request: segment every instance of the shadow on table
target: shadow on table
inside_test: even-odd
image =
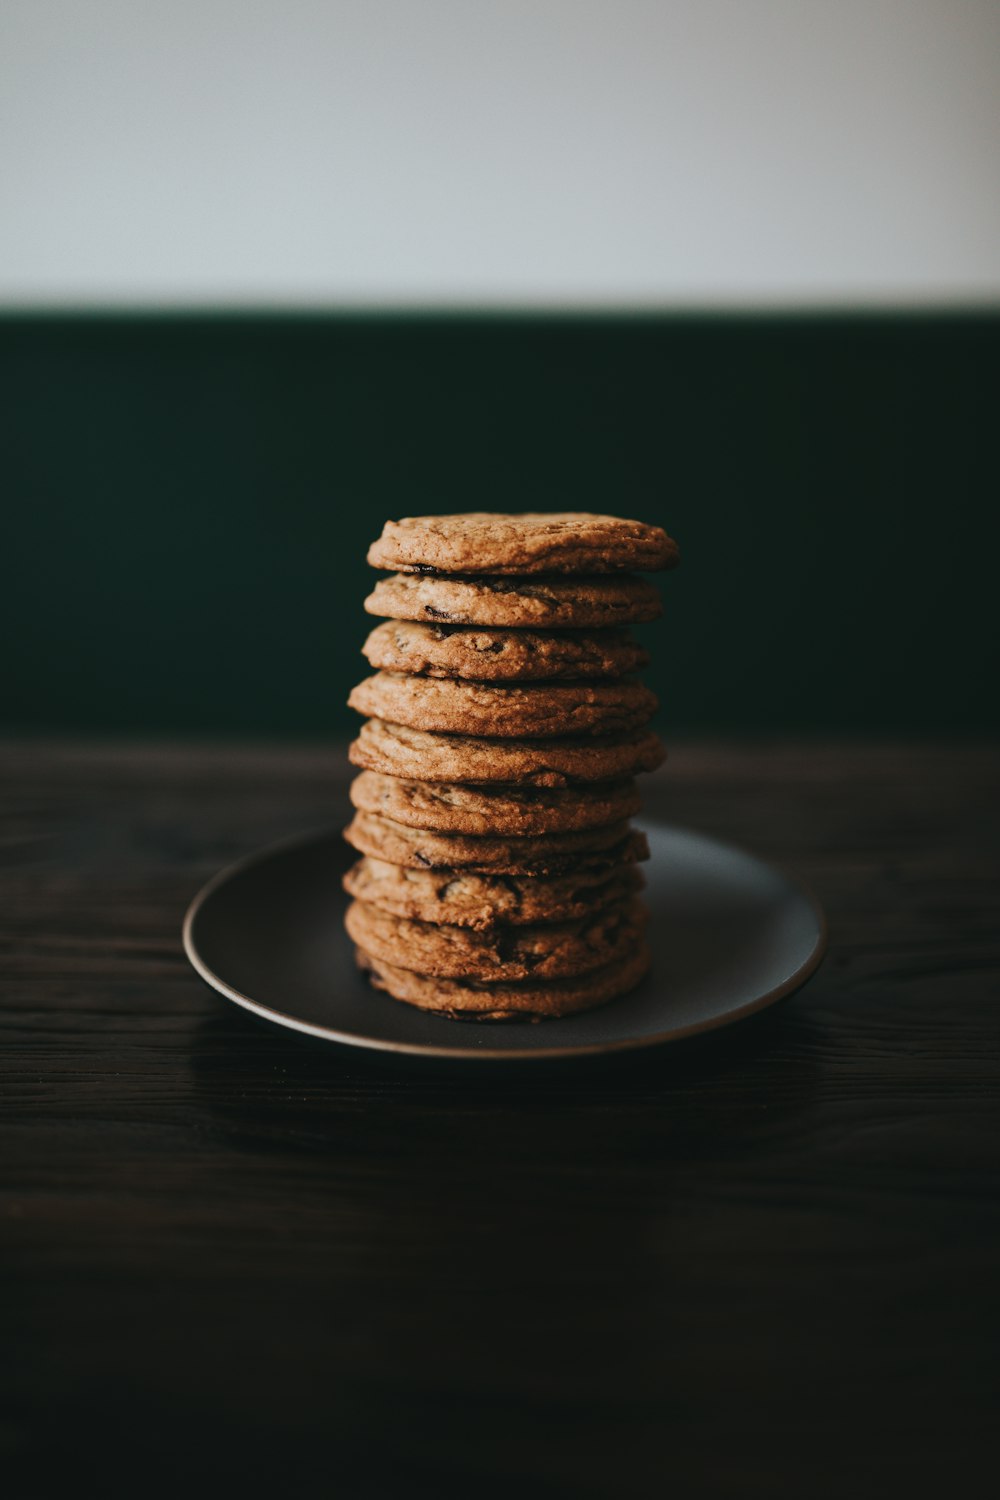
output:
[[[749,1124],[775,1129],[807,1113],[816,1101],[823,1077],[823,1022],[792,998],[733,1027],[677,1043],[592,1058],[506,1061],[437,1059],[354,1050],[281,1030],[231,1008],[200,1023],[192,1059],[197,1104],[247,1131],[254,1140],[280,1124],[287,1140],[336,1128],[346,1109],[363,1111],[369,1129],[386,1120],[413,1130],[416,1121],[441,1115],[460,1120],[464,1141],[479,1136],[492,1147],[498,1127],[514,1131],[519,1138],[535,1123],[541,1138],[550,1138],[558,1120],[573,1128],[599,1121],[610,1147],[623,1120],[630,1131],[639,1116],[671,1121],[675,1129],[695,1136],[705,1145],[717,1135],[738,1140]]]

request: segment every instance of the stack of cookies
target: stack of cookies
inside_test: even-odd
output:
[[[634,987],[648,967],[639,863],[649,855],[645,839],[628,821],[640,806],[635,773],[655,769],[665,753],[648,723],[657,705],[654,695],[633,675],[649,658],[625,627],[660,615],[659,591],[636,572],[667,568],[677,561],[677,547],[662,529],[633,521],[581,513],[507,515],[476,513],[389,521],[367,557],[375,568],[396,570],[365,600],[368,613],[388,619],[373,630],[362,650],[376,672],[352,691],[349,704],[368,718],[349,754],[361,771],[350,788],[356,813],[344,836],[361,856],[344,880],[352,901],[345,920],[361,966],[375,984],[399,1000],[448,1016],[491,1020],[561,1016],[596,1006]]]

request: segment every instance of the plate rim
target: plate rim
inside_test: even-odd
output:
[[[466,1061],[548,1061],[633,1051],[671,1044],[728,1027],[790,996],[812,977],[828,952],[829,927],[824,908],[808,883],[744,848],[695,829],[652,819],[647,824],[665,831],[691,834],[703,841],[748,858],[779,877],[807,901],[817,922],[817,940],[807,959],[779,985],[723,1016],[639,1037],[626,1037],[610,1042],[528,1049],[466,1048],[387,1040],[351,1033],[305,1021],[258,1002],[234,988],[213,971],[201,957],[194,942],[193,928],[199,912],[218,888],[251,867],[297,847],[336,838],[337,830],[293,833],[222,867],[196,892],[185,913],[181,934],[185,955],[198,976],[212,989],[242,1008],[275,1025],[318,1039],[366,1051]]]

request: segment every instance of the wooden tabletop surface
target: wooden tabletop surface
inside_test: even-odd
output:
[[[649,810],[749,847],[810,881],[829,914],[832,948],[819,976],[787,1004],[724,1034],[613,1061],[496,1069],[372,1056],[299,1039],[256,1022],[197,981],[180,950],[180,924],[189,898],[216,868],[281,836],[344,819],[346,770],[342,749],[123,748],[18,744],[2,751],[4,945],[0,1459],[11,1500],[73,1492],[400,1496],[819,1497],[969,1493],[993,1450],[1000,1320],[1000,1164],[998,752],[985,747],[714,745],[680,747],[649,789]]]

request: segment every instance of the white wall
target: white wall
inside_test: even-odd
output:
[[[995,300],[1000,294],[1000,0],[0,0],[0,301],[8,303],[107,302],[746,304]]]

